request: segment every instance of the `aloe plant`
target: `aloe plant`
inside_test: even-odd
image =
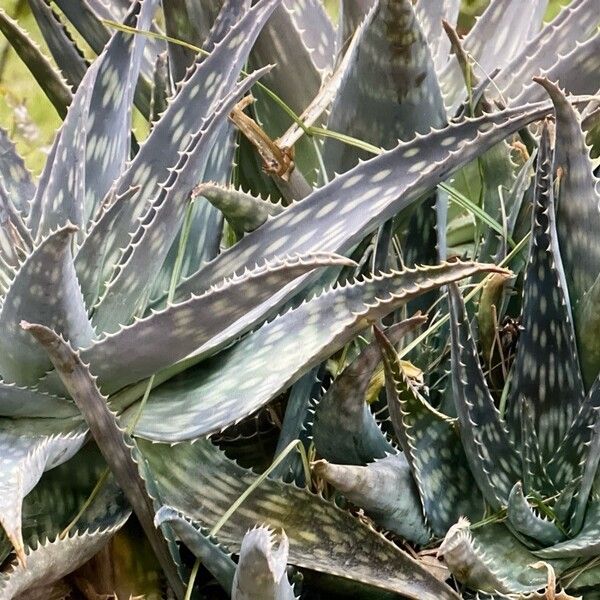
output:
[[[156,18],[157,0],[118,2],[29,0],[58,72],[16,22],[0,12],[0,27],[64,118],[38,182],[28,172],[6,133],[0,138],[0,330],[0,395],[2,559],[14,548],[18,560],[0,578],[0,598],[73,592],[73,580],[61,579],[97,552],[127,520],[130,504],[176,598],[206,595],[176,543],[185,544],[231,597],[293,598],[328,589],[328,581],[355,596],[390,593],[412,598],[458,598],[456,590],[384,534],[386,530],[419,546],[447,537],[439,550],[454,577],[477,592],[528,592],[546,583],[546,572],[529,568],[535,553],[550,560],[563,582],[578,568],[561,558],[593,555],[595,448],[595,307],[597,194],[580,114],[560,89],[567,89],[583,111],[597,89],[598,1],[575,0],[550,24],[541,26],[546,3],[493,2],[462,41],[452,34],[459,3],[398,0],[342,4],[337,26],[317,0],[202,1],[162,0],[162,18]],[[505,279],[509,248],[526,218],[531,157],[517,170],[506,140],[537,144],[535,121],[554,115],[556,122],[555,160],[544,132],[538,150],[531,249],[523,291],[523,328],[501,415],[488,391],[455,281],[491,273]],[[430,320],[407,313],[437,305],[445,285],[449,288],[454,414],[447,415],[444,394],[425,396],[439,369],[411,378],[432,351],[443,363],[446,331],[410,355],[412,363],[398,361],[397,345]],[[80,451],[91,437],[109,467],[89,501],[64,480],[65,505],[58,510],[50,500],[52,468],[88,473],[88,492],[97,476]],[[447,261],[448,194],[480,219],[469,259]],[[240,465],[255,466],[264,441],[261,431],[245,436],[244,429],[269,415],[280,424],[266,454],[277,463],[261,476]],[[373,372],[383,358],[388,408],[376,388],[371,405],[365,403]],[[142,142],[130,133],[134,105],[148,122],[149,134]],[[67,19],[98,56],[87,62],[64,23]],[[289,449],[298,446],[319,458],[312,475]],[[481,522],[486,507],[495,512],[494,523],[469,530],[463,517]],[[312,491],[327,479],[343,493],[322,497]],[[543,383],[529,368],[538,353],[545,354]],[[476,168],[480,198],[461,192]],[[305,573],[305,584],[290,585],[285,564]],[[536,321],[537,300],[546,299],[549,323]],[[488,564],[477,552],[488,543],[500,565]],[[560,198],[555,226],[552,190],[556,178]],[[544,520],[530,506],[531,494],[552,520]],[[349,502],[363,508],[371,521],[358,517]],[[481,578],[465,575],[465,560]]]

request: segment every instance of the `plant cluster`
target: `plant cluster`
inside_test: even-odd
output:
[[[319,0],[28,0],[53,63],[16,22],[0,10],[0,28],[63,119],[38,181],[29,173],[6,132],[0,131],[0,518],[0,599],[105,597],[274,599],[405,597],[419,600],[597,598],[600,585],[600,315],[600,192],[596,178],[600,123],[600,0],[571,0],[551,22],[544,22],[548,0],[492,0],[468,32],[457,33],[460,0],[341,0],[335,24]]]

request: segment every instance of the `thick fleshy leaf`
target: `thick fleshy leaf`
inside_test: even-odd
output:
[[[592,557],[597,556],[600,551],[600,503],[597,501],[593,501],[588,508],[586,517],[583,526],[577,535],[572,539],[564,541],[553,546],[536,551],[535,554],[540,557],[545,559],[579,557]]]
[[[117,31],[98,60],[99,64],[93,90],[91,94],[87,124],[85,163],[86,191],[85,202],[85,216],[94,215],[97,207],[117,179],[130,155],[131,108],[134,90],[138,81],[142,59],[147,37]],[[149,29],[159,0],[144,0],[133,3],[124,21],[125,25],[143,30]]]
[[[157,121],[162,113],[166,110],[168,103],[168,99],[171,95],[171,85],[168,68],[168,58],[166,52],[158,56],[155,63],[152,85],[152,91],[149,122],[151,126]]]
[[[53,159],[48,161],[41,179],[45,181],[45,186],[39,186],[31,207],[28,224],[38,238],[69,220],[82,228],[96,206],[104,197],[118,176],[129,154],[131,106],[133,87],[137,81],[145,37],[117,31],[102,53],[87,71],[79,86],[62,127],[57,136]],[[126,20],[127,25],[147,28],[153,16],[156,0],[133,3]]]
[[[377,342],[372,342],[334,381],[316,405],[312,430],[313,441],[319,456],[336,463],[361,465],[383,457],[394,450],[379,427],[366,401],[366,396],[372,375],[377,365],[381,360],[381,354]],[[411,330],[426,321],[426,317],[415,317],[392,326],[385,332],[392,344],[396,344]]]
[[[226,592],[231,593],[236,564],[232,559],[230,553],[218,545],[215,539],[211,538],[209,534],[196,527],[178,511],[169,506],[162,506],[155,514],[155,523],[157,527],[167,522],[177,538],[186,545],[189,550],[193,553],[212,574]]]
[[[390,417],[418,488],[426,520],[435,536],[443,536],[460,516],[480,520],[484,511],[483,499],[476,492],[476,485],[470,472],[458,432],[456,422],[434,409],[421,395],[404,372],[388,336],[375,329],[375,333],[380,346],[384,362],[387,397]]]
[[[0,30],[13,47],[30,71],[61,117],[65,115],[73,97],[67,84],[26,32],[20,27],[18,23],[9,17],[4,10],[0,9]]]
[[[353,49],[354,54],[334,101],[327,127],[383,148],[393,147],[399,139],[410,139],[417,133],[424,133],[445,123],[443,104],[429,49],[411,2],[407,0],[380,0],[370,12]],[[323,159],[331,178],[335,172],[344,172],[355,166],[359,157],[365,158],[365,153],[350,145],[328,138],[324,144]]]
[[[0,380],[0,416],[5,417],[43,417],[62,418],[77,415],[77,410],[70,400],[42,392],[34,388],[17,386]]]
[[[531,507],[524,495],[521,482],[517,482],[510,493],[507,506],[507,517],[511,525],[520,533],[538,542],[543,545],[552,545],[563,540],[565,536],[557,526],[551,521],[538,515]]]
[[[600,61],[600,34],[597,33],[583,43],[577,45],[568,53],[564,56],[559,56],[548,69],[543,70],[540,74],[553,82],[557,82],[563,89],[572,94],[578,95],[595,94],[598,90],[598,85],[595,77]],[[515,106],[530,102],[534,102],[544,97],[544,91],[533,82],[523,88],[522,92],[509,102]]]
[[[131,7],[131,3],[107,3],[102,0],[55,0],[56,4],[97,55],[101,55],[111,38],[112,29],[105,25],[102,20],[123,22],[126,18],[128,12]],[[143,75],[139,80],[135,92],[135,102],[142,114],[147,118],[150,113],[152,70],[157,55],[166,51],[166,45],[161,39],[146,39],[144,43],[146,47],[142,61],[141,70]]]
[[[419,0],[415,5],[415,10],[418,16],[430,50],[434,63],[437,72],[441,72],[449,58],[450,48],[450,41],[448,37],[445,33],[442,24],[442,19],[454,26],[456,25],[460,6],[460,0],[442,0],[438,2],[433,2],[426,0]]]
[[[202,42],[201,37],[193,21],[190,17],[186,0],[162,0],[162,4],[164,16],[165,32],[168,36],[192,45],[200,46]],[[190,48],[179,44],[169,43],[168,48],[169,66],[171,75],[174,83],[182,81],[186,73],[187,68],[190,67],[196,58],[196,53]]]
[[[590,299],[586,298],[600,272],[600,253],[592,241],[600,226],[600,194],[598,190],[598,180],[595,176],[579,114],[568,101],[559,87],[545,79],[539,79],[538,83],[544,86],[554,103],[556,116],[556,141],[554,169],[559,179],[559,193],[557,213],[557,231],[561,257],[578,335],[581,359],[590,385],[597,373],[598,364],[595,350],[596,344],[590,344],[597,330],[582,318]]]
[[[524,4],[519,0],[495,0],[490,3],[485,11],[462,41],[463,48],[473,59],[473,68],[475,75],[486,80],[494,69],[504,67],[518,51],[523,42],[531,37],[531,26],[539,27],[549,0],[532,0]],[[440,75],[440,80],[447,109],[450,114],[454,113],[459,104],[467,95],[459,61],[453,55]]]
[[[551,459],[583,402],[584,392],[578,361],[568,293],[558,247],[554,206],[552,168],[553,163],[548,132],[545,127],[540,144],[535,187],[531,242],[523,287],[522,331],[519,337],[507,406],[507,420],[520,438],[521,402],[527,402],[531,407],[542,455],[547,460]]]
[[[92,320],[97,330],[111,334],[130,322],[132,316],[142,312],[151,286],[159,271],[180,228],[188,198],[197,180],[197,174],[204,169],[210,149],[229,114],[237,102],[264,73],[259,71],[244,79],[224,100],[203,127],[191,138],[189,146],[159,191],[145,215],[141,218],[128,246],[124,248],[121,258],[103,295],[95,306]]]
[[[600,16],[598,0],[573,0],[568,5],[564,6],[558,16],[550,23],[543,27],[539,33],[525,44],[519,52],[494,79],[495,85],[501,90],[504,97],[514,97],[518,95],[524,86],[530,84],[532,77],[541,74],[552,66],[558,57],[567,55],[577,45],[590,37],[600,23]],[[491,85],[487,91],[491,95],[496,94],[496,87]]]
[[[219,11],[203,44],[203,49],[210,53],[218,43],[225,37],[228,32],[243,16],[250,8],[251,4],[251,0],[223,0]]]
[[[252,529],[246,533],[242,540],[239,552],[239,559],[232,586],[232,600],[253,600],[258,597],[267,600],[294,600],[295,596],[293,589],[288,581],[286,572],[289,544],[285,531],[278,535],[263,526]]]
[[[470,531],[467,519],[462,519],[450,529],[438,551],[438,556],[442,556],[453,574],[459,581],[474,589],[490,593],[515,593],[532,592],[546,585],[546,573],[531,566],[536,561],[535,557],[512,535],[504,525],[498,524],[487,525]],[[553,566],[558,570],[559,564]]]
[[[83,78],[88,66],[87,61],[58,15],[54,11],[47,0],[29,0],[30,7],[50,52],[69,85],[76,89]]]
[[[195,191],[195,195],[204,197],[221,211],[238,236],[242,237],[244,233],[255,230],[267,220],[270,216],[274,216],[284,211],[285,207],[280,203],[261,198],[233,187],[226,187],[211,183],[203,183]]]
[[[107,281],[113,268],[138,225],[138,218],[148,210],[148,201],[154,198],[159,185],[168,179],[171,170],[178,162],[180,155],[188,146],[192,136],[212,114],[215,108],[225,95],[231,91],[256,37],[272,11],[280,0],[261,0],[233,27],[222,41],[207,58],[197,61],[160,120],[156,122],[148,138],[116,185],[118,195],[126,193],[134,186],[140,186],[139,194],[128,202],[120,204],[118,225],[109,230],[100,242],[105,256],[101,281]],[[99,251],[97,247],[90,249],[85,247],[93,241],[85,241],[82,248],[89,252]],[[101,218],[92,230],[104,227]],[[105,213],[104,218],[111,218]]]
[[[38,543],[36,547],[28,549],[26,555],[26,565],[18,563],[11,564],[0,578],[0,595],[3,599],[10,600],[14,598],[48,598],[47,590],[44,594],[44,589],[82,565],[103,548],[113,535],[123,526],[129,515],[129,511],[123,510],[108,515],[93,529],[78,530],[64,538],[58,536],[53,541],[45,540]]]
[[[192,438],[220,430],[254,412],[292,384],[303,374],[347,343],[371,321],[382,317],[422,293],[477,272],[495,268],[474,263],[453,263],[439,266],[394,272],[345,286],[331,289],[272,320],[222,355],[179,378],[165,384],[152,392],[136,429],[137,434],[154,439],[173,441]],[[116,375],[114,366],[106,373],[112,383]],[[240,294],[236,294],[236,306],[240,306]],[[101,365],[104,360],[91,363]]]
[[[29,209],[29,204],[35,193],[35,186],[31,174],[26,167],[23,160],[18,154],[15,146],[4,129],[0,128],[0,182],[7,193],[12,203],[19,212],[25,217]]]
[[[350,264],[348,260],[334,255],[325,254],[305,257],[290,257],[273,261],[229,279],[199,296],[193,296],[185,302],[174,304],[122,328],[118,332],[104,337],[81,352],[82,360],[91,365],[103,391],[112,392],[146,377],[180,360],[204,347],[227,343],[254,324],[251,318],[260,319],[265,313],[255,312],[274,292],[305,273],[319,267]],[[51,375],[45,385],[49,384],[50,388],[60,390],[55,376]],[[35,312],[28,319],[35,320]],[[211,317],[200,320],[202,315]]]
[[[472,475],[487,502],[496,509],[506,504],[509,494],[521,471],[521,461],[513,442],[489,391],[481,366],[462,297],[457,287],[451,284],[449,292],[451,339],[452,382],[454,402],[458,418],[460,435]]]
[[[598,415],[600,411],[600,379],[598,379],[589,391],[567,433],[547,466],[548,472],[558,489],[562,489],[576,481],[582,476],[594,432],[594,424],[598,422]]]
[[[259,521],[273,528],[284,528],[289,539],[288,563],[346,579],[356,579],[371,587],[402,594],[415,600],[457,600],[458,596],[449,587],[433,578],[421,565],[375,531],[322,498],[298,487],[267,479],[243,503],[241,509],[233,513],[219,533],[219,538],[237,552],[243,534]],[[163,500],[207,527],[212,527],[231,505],[257,477],[253,474],[230,461],[207,440],[200,440],[193,444],[181,444],[173,446],[154,444],[140,440],[139,445],[159,483]]]
[[[426,136],[420,136],[360,165],[317,190],[303,200],[288,207],[284,213],[269,220],[257,230],[248,234],[237,244],[220,255],[178,286],[175,298],[185,298],[200,285],[208,286],[217,283],[237,269],[276,253],[280,247],[292,252],[314,249],[344,252],[349,250],[391,217],[412,204],[438,182],[505,137],[546,113],[549,105],[539,105],[513,111],[500,112],[434,131]],[[282,301],[277,296],[271,302]]]
[[[3,467],[0,476],[0,523],[6,532],[20,559],[24,561],[24,550],[21,530],[22,526],[21,520],[23,499],[38,482],[44,471],[64,462],[73,456],[83,445],[86,435],[85,429],[73,422],[56,419],[43,419],[44,423],[34,420],[3,420],[0,435],[0,447],[3,459]]]
[[[431,532],[424,518],[422,504],[407,460],[403,453],[389,455],[365,466],[332,464],[323,459],[312,465],[316,475],[330,484],[343,494],[353,504],[363,509],[380,526],[416,544],[423,545],[431,540]]]
[[[57,330],[76,346],[88,346],[95,334],[88,319],[73,265],[71,252],[72,236],[76,229],[68,224],[40,242],[20,267],[7,293],[0,311],[0,329],[3,347],[0,357],[0,372],[4,381],[21,385],[33,384],[49,367],[48,359],[31,338],[20,329],[19,320],[36,320]]]
[[[146,492],[146,487],[135,461],[143,461],[131,436],[125,431],[121,429],[114,413],[108,408],[106,399],[99,391],[89,369],[82,361],[78,353],[56,333],[47,327],[23,322],[22,327],[35,338],[47,353],[69,393],[80,411],[92,434],[116,481],[124,492],[136,515],[164,572],[171,587],[178,598],[183,597],[183,586],[172,558],[165,538],[154,526],[154,511],[153,502]]]
[[[14,276],[15,271],[20,265],[32,248],[32,241],[30,232],[12,201],[8,191],[3,186],[0,181],[0,258],[2,259],[4,275],[6,280],[10,281]]]

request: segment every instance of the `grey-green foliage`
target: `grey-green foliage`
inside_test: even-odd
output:
[[[174,535],[194,552],[232,596],[291,597],[285,563],[336,577],[355,594],[388,592],[421,599],[459,597],[414,559],[340,506],[274,478],[262,483],[217,534],[240,557],[236,571],[230,555],[181,516],[163,508],[156,515],[166,539],[151,530],[152,514],[163,502],[211,527],[257,477],[226,459],[204,436],[230,430],[235,437],[256,413],[285,405],[289,387],[315,368],[328,386],[314,414],[307,400],[284,423],[279,449],[296,437],[321,457],[313,472],[331,483],[381,527],[420,545],[450,534],[441,551],[455,576],[476,591],[528,591],[545,578],[529,566],[536,552],[552,558],[596,556],[594,477],[600,453],[597,413],[600,386],[591,386],[598,372],[596,223],[598,196],[579,111],[562,92],[589,93],[597,91],[599,0],[574,0],[551,24],[541,25],[546,1],[494,0],[462,42],[486,101],[454,115],[470,93],[442,30],[441,17],[456,25],[459,5],[455,0],[343,2],[338,26],[315,0],[163,0],[164,20],[155,18],[158,1],[31,0],[32,9],[60,74],[15,22],[0,13],[0,27],[64,119],[36,184],[5,132],[0,132],[0,418],[0,522],[18,553],[33,564],[17,566],[0,586],[7,598],[54,582],[91,555],[124,520],[124,513],[93,535],[84,532],[30,549],[21,504],[46,471],[70,459],[76,465],[89,428],[137,513],[178,598],[185,588],[169,559]],[[500,269],[469,260],[403,268],[445,255],[446,197],[436,186],[476,160],[482,174],[480,206],[502,222],[498,184],[512,186],[513,169],[506,140],[535,140],[527,126],[555,112],[556,151],[544,133],[538,155],[531,245],[523,293],[523,332],[502,414],[477,357],[476,337],[455,282]],[[434,290],[450,286],[453,417],[443,413],[427,389],[444,368],[425,373],[424,383],[412,381],[391,342],[425,317],[402,320],[418,298],[428,307]],[[290,182],[266,169],[245,140],[237,151],[229,113],[250,89],[257,98],[253,114],[270,137],[296,140]],[[311,123],[363,139],[361,149],[331,137],[324,143],[292,129],[286,113],[256,84],[261,80],[298,114],[307,109]],[[338,352],[351,352],[358,335],[385,318],[394,323],[330,384],[326,361]],[[528,162],[512,187],[506,231],[514,235],[527,208]],[[507,524],[467,531],[461,520],[462,555],[450,550],[458,517],[481,518],[485,501]],[[387,393],[367,407],[364,394],[382,357]],[[442,328],[435,343],[410,355],[425,370],[433,347],[441,365],[448,331]],[[130,135],[133,105],[153,124],[142,144]],[[19,324],[25,319],[54,340],[52,359]],[[64,22],[69,21],[98,57],[88,64]],[[160,25],[208,53],[162,39]],[[262,524],[286,529],[276,550]],[[478,229],[485,242],[479,257],[493,256],[492,232]],[[530,84],[530,77],[547,73],[559,83]],[[496,256],[506,257],[509,241],[501,239]],[[465,560],[474,566],[474,574],[460,578]],[[109,506],[117,493],[110,487],[101,502]],[[349,410],[336,429],[335,410]],[[373,147],[386,149],[365,163]],[[492,564],[482,555],[489,544]],[[129,27],[152,33],[131,35]],[[56,526],[43,533],[54,540]],[[554,186],[558,208],[554,224]]]

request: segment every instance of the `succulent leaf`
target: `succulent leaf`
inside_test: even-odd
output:
[[[600,17],[597,0],[574,0],[567,5],[563,7],[555,19],[543,27],[539,33],[524,44],[522,48],[498,75],[494,79],[497,87],[501,90],[504,97],[513,98],[521,92],[523,87],[531,82],[532,77],[539,75],[548,70],[555,61],[557,56],[564,56],[580,43],[587,39],[595,30],[600,22]],[[489,87],[489,94],[496,94],[496,87]]]
[[[313,439],[319,455],[329,461],[345,464],[364,464],[379,458],[383,458],[394,450],[379,427],[366,401],[366,395],[373,372],[381,360],[381,354],[377,342],[372,342],[333,382],[316,405],[312,431]],[[417,316],[391,326],[386,332],[392,344],[397,343],[412,330],[426,321],[425,317]]]
[[[277,317],[222,354],[216,362],[206,364],[180,378],[162,385],[152,392],[136,429],[136,434],[153,439],[173,441],[192,438],[220,430],[259,409],[311,368],[330,356],[370,323],[417,296],[446,283],[492,267],[469,263],[453,263],[439,266],[394,272],[332,289]],[[333,314],[337,317],[327,321],[328,325],[323,328],[321,316]],[[114,366],[107,372],[112,386],[116,376]],[[89,357],[96,366],[105,361]],[[240,294],[235,295],[235,306],[240,306]],[[126,377],[131,380],[131,366],[127,366]],[[265,365],[269,365],[269,377],[264,377]],[[226,339],[221,336],[210,342],[211,347],[217,340]],[[114,349],[105,356],[114,356]],[[191,333],[185,328],[186,338]],[[173,347],[168,355],[173,358]],[[150,359],[144,357],[144,366]]]
[[[457,594],[442,582],[438,581],[411,557],[366,525],[322,498],[298,487],[267,479],[245,500],[242,509],[233,513],[220,531],[219,538],[234,551],[238,551],[243,534],[258,522],[266,523],[273,528],[284,528],[289,539],[289,563],[329,574],[344,579],[355,578],[370,586],[402,594],[415,600],[458,600]],[[210,528],[257,477],[253,473],[238,466],[227,458],[207,440],[199,440],[193,444],[163,445],[139,440],[139,445],[159,483],[163,500],[193,519],[197,519]],[[198,497],[207,499],[201,510],[196,501]],[[326,530],[327,538],[322,538]]]
[[[489,593],[504,593],[517,594],[536,591],[546,585],[546,574],[531,566],[535,562],[535,558],[501,523],[470,530],[467,519],[462,519],[449,530],[444,541],[438,551],[438,556],[442,556],[453,574],[458,580],[474,589]],[[554,563],[555,568],[560,571],[560,564]]]
[[[55,108],[60,116],[64,116],[72,99],[71,91],[59,73],[22,28],[0,8],[0,31],[6,38],[29,69],[36,80]]]
[[[258,197],[233,187],[226,187],[211,183],[203,183],[195,191],[195,195],[204,197],[221,211],[238,236],[242,237],[245,233],[255,230],[267,220],[270,216],[274,216],[284,211],[282,204]]]
[[[534,198],[531,243],[523,288],[522,331],[518,342],[516,359],[510,384],[511,388],[507,405],[507,421],[513,425],[516,432],[520,434],[520,404],[528,401],[533,412],[535,425],[542,455],[547,460],[551,459],[583,402],[584,392],[578,361],[568,293],[558,247],[554,209],[552,170],[553,161],[548,131],[545,127],[540,144]]]
[[[450,40],[444,32],[442,22],[444,20],[454,27],[456,24],[459,12],[460,4],[460,0],[443,0],[439,2],[433,2],[421,0],[415,4],[415,10],[418,16],[433,59],[435,68],[438,73],[442,70],[448,60],[450,51]]]
[[[430,129],[445,124],[445,114],[429,48],[411,2],[407,0],[378,0],[370,11],[353,47],[353,53],[331,109],[327,127],[384,148],[394,147],[398,139],[410,139],[417,133],[424,133]],[[365,153],[352,146],[327,138],[323,150],[323,159],[330,177],[335,173],[345,172],[356,165],[359,157],[365,158]]]
[[[263,526],[250,529],[244,536],[239,551],[239,559],[232,586],[232,600],[252,600],[259,597],[268,600],[294,600],[295,596],[293,589],[288,581],[286,570],[289,545],[288,539],[283,529],[279,535]]]
[[[451,320],[451,341],[452,381],[454,402],[458,418],[460,435],[473,477],[487,502],[496,510],[506,504],[509,494],[521,471],[521,461],[513,441],[501,416],[493,401],[483,374],[462,297],[456,286],[452,285],[448,289]]]
[[[600,34],[597,33],[584,42],[576,45],[567,53],[563,56],[559,55],[549,68],[539,73],[552,82],[558,82],[559,86],[572,94],[580,95],[587,94],[593,94],[597,92],[597,84],[593,79],[599,64]],[[509,102],[512,106],[516,106],[526,103],[535,101],[544,97],[544,90],[533,83],[531,83],[522,89],[521,93]],[[552,56],[557,57],[553,50]]]
[[[270,220],[212,261],[199,269],[192,278],[198,291],[197,277],[207,286],[218,282],[235,270],[273,254],[277,248],[286,248],[286,252],[303,252],[312,250],[345,252],[399,211],[412,204],[437,182],[511,133],[519,129],[547,112],[548,105],[539,105],[513,111],[499,112],[432,132],[426,136],[418,136],[410,142],[399,144],[396,148],[357,166],[288,208],[280,215]],[[175,298],[186,298],[191,291],[188,279],[178,286]],[[308,223],[306,232],[290,234],[289,227],[298,227],[300,223]]]
[[[183,597],[183,586],[172,559],[165,537],[154,528],[154,510],[153,503],[146,491],[146,486],[138,470],[136,462],[142,460],[130,435],[120,427],[116,417],[107,406],[106,398],[102,396],[88,367],[83,363],[79,354],[62,338],[52,330],[45,326],[22,322],[21,326],[34,337],[47,353],[87,424],[93,437],[119,485],[123,490],[137,517],[164,571],[170,586],[178,598]]]
[[[57,63],[67,82],[73,89],[77,88],[88,68],[88,64],[83,54],[57,14],[46,0],[29,0],[30,7],[50,52]]]
[[[28,213],[29,208],[29,204],[35,193],[35,186],[31,174],[25,165],[23,159],[19,155],[14,144],[5,130],[0,127],[0,181],[10,200],[23,217]]]
[[[600,503],[593,501],[589,505],[585,519],[582,528],[574,538],[559,543],[540,550],[535,551],[536,555],[544,559],[548,559],[578,557],[589,557],[596,556],[600,548]]]
[[[35,343],[19,326],[20,320],[34,319],[60,332],[75,345],[88,346],[95,334],[88,319],[73,264],[71,252],[72,237],[77,228],[67,224],[41,241],[28,256],[15,275],[0,310],[0,330],[4,349],[0,355],[0,371],[5,382],[27,385],[33,384],[47,371],[49,364],[47,357]]]
[[[48,598],[47,591],[43,593],[44,588],[57,581],[83,564],[104,547],[111,537],[123,526],[129,515],[129,511],[122,511],[109,515],[94,529],[79,530],[65,538],[57,536],[53,541],[48,540],[40,541],[36,547],[29,548],[25,556],[27,564],[17,563],[10,565],[8,569],[0,578],[0,596],[4,600],[10,600],[14,598]],[[36,596],[41,590],[43,595]]]
[[[2,451],[3,467],[0,476],[0,522],[21,561],[25,562],[22,534],[22,504],[24,498],[38,482],[44,471],[58,465],[72,457],[82,446],[86,437],[85,429],[76,423],[55,419],[44,419],[50,423],[39,424],[34,428],[35,421],[21,419],[16,421],[3,420],[0,436],[0,447]]]
[[[231,593],[236,568],[236,564],[232,559],[230,553],[218,545],[215,539],[210,537],[208,533],[195,526],[182,514],[170,506],[163,506],[156,512],[154,524],[158,527],[166,523],[170,526],[176,536],[196,557],[198,557],[227,593]]]
[[[431,540],[431,532],[424,518],[422,505],[409,464],[404,454],[400,452],[375,461],[365,466],[333,464],[321,459],[312,466],[315,474],[335,487],[351,502],[362,509],[380,526],[416,544],[423,545]]]
[[[198,59],[173,98],[159,121],[155,123],[147,139],[116,184],[117,195],[122,195],[135,186],[140,186],[140,190],[134,199],[121,204],[118,226],[112,228],[102,241],[105,256],[101,281],[107,281],[114,266],[138,225],[138,218],[148,210],[148,200],[153,198],[159,186],[169,177],[170,171],[179,161],[180,155],[188,146],[192,136],[211,115],[217,105],[233,88],[252,45],[262,27],[279,0],[261,0],[231,29],[222,41],[206,59]],[[104,227],[101,218],[94,227]]]
[[[518,0],[505,1],[501,0],[493,0],[462,41],[463,48],[473,59],[473,66],[475,73],[486,79],[494,69],[504,67],[517,52],[523,41],[531,37],[532,28],[538,28],[549,0],[533,0],[524,4]],[[452,114],[466,95],[464,91],[464,82],[459,63],[456,57],[451,57],[446,66],[440,74],[440,81],[448,113]]]
[[[517,531],[526,536],[535,540],[544,545],[552,545],[564,539],[564,535],[555,523],[536,514],[524,496],[523,489],[521,482],[517,482],[512,489],[508,499],[507,510],[507,517],[510,523]]]
[[[132,316],[143,311],[145,301],[151,284],[157,276],[180,227],[189,196],[196,182],[197,173],[205,167],[209,150],[220,130],[224,121],[236,103],[264,72],[259,71],[249,76],[227,96],[208,121],[191,139],[188,147],[166,181],[161,186],[146,214],[141,218],[128,246],[124,248],[121,258],[104,293],[95,306],[92,321],[97,329],[106,333],[114,333],[121,326],[129,323]]]
[[[475,492],[476,485],[470,472],[455,422],[432,407],[420,394],[406,375],[387,336],[374,329],[384,361],[388,407],[394,429],[403,449],[419,492],[426,520],[435,536],[443,536],[459,517],[478,519],[482,517],[484,509],[482,497]]]

